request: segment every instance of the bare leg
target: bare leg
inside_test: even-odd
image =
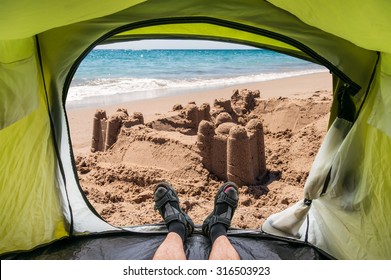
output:
[[[202,225],[203,234],[209,237],[212,243],[212,248],[209,257],[210,260],[240,260],[240,256],[227,237],[227,231],[231,224],[232,218],[238,203],[238,186],[232,182],[227,182],[220,187],[215,196],[214,206],[213,210],[204,221]]]
[[[169,232],[163,242],[158,248],[153,257],[154,260],[185,260],[186,256],[183,245],[185,238],[193,232],[194,225],[191,219],[179,206],[179,198],[171,185],[166,182],[161,182],[156,185],[154,195],[155,206],[163,218],[167,226]]]
[[[186,257],[183,246],[183,242],[181,238],[177,233],[173,232],[169,232],[162,244],[159,246],[153,257],[153,260],[186,260]]]
[[[240,256],[236,250],[232,245],[227,237],[227,236],[222,235],[217,238],[213,244],[212,247],[209,257],[209,260],[240,260]]]

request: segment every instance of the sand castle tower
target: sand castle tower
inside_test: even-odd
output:
[[[246,128],[249,138],[250,153],[251,162],[253,169],[254,174],[260,179],[264,177],[267,173],[266,164],[265,150],[263,126],[261,121],[253,119],[247,123]]]
[[[128,114],[126,109],[118,109],[117,112],[110,116],[108,120],[107,121],[106,138],[105,145],[105,150],[107,150],[117,141],[123,121],[124,121],[128,118]]]
[[[107,111],[98,109],[94,115],[93,124],[92,140],[91,147],[91,152],[102,151],[103,151],[105,146],[106,127],[106,123],[107,115],[106,117],[106,112]]]
[[[237,125],[232,127],[229,132],[228,142],[227,143],[227,180],[232,181],[240,185],[250,185],[255,183],[256,179],[254,175],[254,170],[252,166],[249,138],[245,127]]]
[[[199,107],[194,103],[189,103],[184,110],[185,118],[189,123],[188,124],[188,128],[194,129],[196,131],[199,125],[202,120],[209,120],[210,118],[210,106],[208,103],[204,103],[200,106]]]

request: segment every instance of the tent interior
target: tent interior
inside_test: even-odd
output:
[[[83,58],[97,45],[132,40],[167,38],[174,39],[206,39],[227,42],[233,42],[276,51],[323,65],[333,74],[333,102],[327,135],[316,157],[304,188],[303,199],[294,206],[270,216],[260,230],[230,229],[229,238],[243,259],[389,259],[391,255],[391,222],[387,215],[391,210],[391,152],[391,127],[389,123],[391,95],[391,20],[387,13],[391,7],[387,0],[369,4],[359,4],[354,1],[316,1],[252,0],[240,1],[232,0],[213,2],[203,0],[175,1],[143,0],[109,1],[88,0],[63,3],[43,0],[39,1],[6,1],[0,13],[1,30],[0,35],[0,252],[1,259],[150,259],[165,235],[165,228],[160,225],[152,225],[129,227],[115,227],[105,222],[88,202],[79,185],[69,133],[65,104],[70,83]],[[184,246],[189,259],[206,259],[210,249],[210,242],[197,229]]]

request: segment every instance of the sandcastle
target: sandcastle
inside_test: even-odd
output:
[[[256,102],[255,98],[259,96],[259,91],[254,92],[246,90],[239,91],[235,90],[230,100],[220,99],[214,101],[213,108],[207,103],[198,106],[192,101],[184,107],[178,104],[174,105],[173,111],[179,111],[178,115],[153,121],[145,125],[153,129],[168,130],[176,130],[184,134],[197,135],[197,145],[204,167],[220,179],[232,181],[240,186],[257,184],[267,172],[266,165],[263,126],[260,120],[254,118],[247,121],[245,116],[254,109]],[[143,114],[136,112],[129,116],[126,109],[118,109],[116,113],[108,118],[104,110],[97,110],[94,117],[91,152],[107,151],[116,142],[122,127],[129,128],[135,125],[144,124]]]
[[[104,151],[108,150],[117,140],[119,134],[122,127],[130,127],[134,125],[140,124],[144,124],[144,119],[142,113],[138,112],[133,113],[133,115],[129,117],[127,110],[120,108],[117,112],[112,115],[108,118],[105,110],[98,109],[94,115],[93,124],[93,128],[91,148],[91,152]]]
[[[232,181],[240,186],[256,184],[259,179],[260,181],[267,172],[266,165],[264,140],[262,123],[259,120],[251,119],[246,126],[238,125],[229,121],[221,123],[216,127],[212,122],[206,121],[202,121],[199,126],[197,137],[197,145],[205,168],[222,180]]]

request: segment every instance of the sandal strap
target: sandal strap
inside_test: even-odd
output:
[[[171,202],[179,202],[176,196],[175,197],[170,189],[167,189],[167,190],[164,196],[162,197],[157,201],[155,201],[155,207],[160,210],[166,203]]]
[[[222,203],[226,203],[234,209],[236,209],[237,208],[238,200],[235,200],[229,197],[225,192],[221,192],[219,195],[218,200],[217,198],[216,204]]]
[[[209,231],[212,227],[212,226],[218,223],[220,223],[226,226],[226,227],[230,227],[231,221],[231,219],[226,218],[214,215],[215,216],[212,216],[209,222],[208,227],[209,225]]]
[[[175,213],[174,213],[165,217],[164,220],[167,226],[170,222],[174,221],[177,221],[182,223],[182,224],[186,225],[186,221],[187,222],[183,214],[179,212]]]

